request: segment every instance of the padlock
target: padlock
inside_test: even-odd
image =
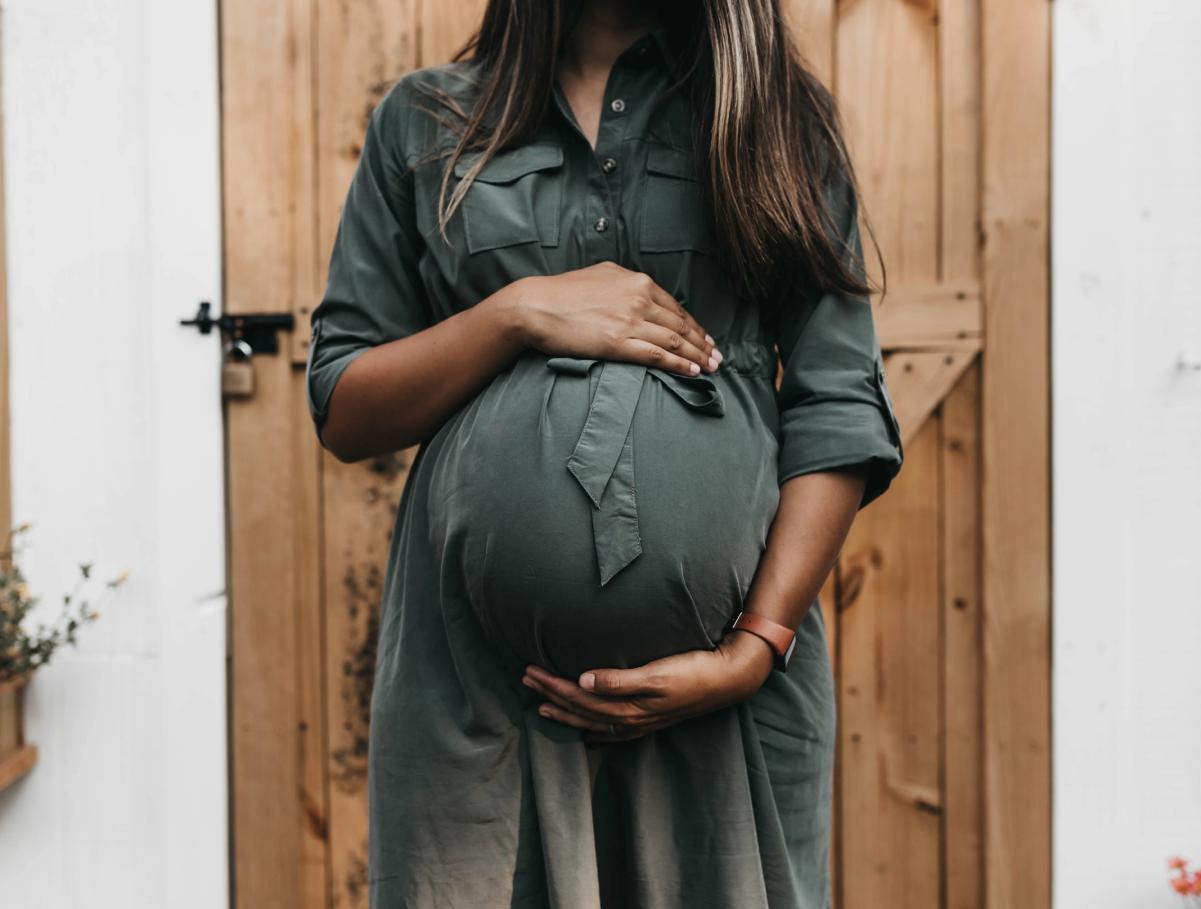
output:
[[[222,394],[226,397],[249,397],[253,395],[255,384],[254,377],[253,350],[244,339],[235,339],[226,343],[223,349],[223,361],[221,379]]]

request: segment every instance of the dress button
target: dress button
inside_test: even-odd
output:
[[[608,226],[608,222],[606,218],[602,217],[596,220],[594,227],[596,231],[602,233],[606,231]]]
[[[623,112],[625,108],[625,101],[619,98],[613,100],[610,106],[613,111],[617,113]]]
[[[610,157],[604,160],[602,164],[602,169],[604,173],[610,173],[617,168],[617,161]]]

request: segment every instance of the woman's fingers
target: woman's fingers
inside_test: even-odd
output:
[[[552,706],[592,723],[598,723],[607,728],[609,723],[625,725],[633,719],[626,711],[618,710],[616,704],[607,705],[609,709],[603,712],[582,704],[579,700],[571,698],[558,691],[535,680],[525,682],[528,686],[548,700]]]
[[[647,320],[636,328],[638,338],[646,341],[697,364],[702,370],[711,372],[716,369],[718,361],[711,359],[707,351],[697,346],[685,336],[665,326]]]
[[[526,670],[524,682],[558,706],[588,719],[603,723],[637,724],[648,715],[646,708],[636,701],[607,699],[588,693],[571,681],[547,672],[538,667],[532,667]]]
[[[645,315],[646,321],[656,326],[653,334],[645,336],[668,349],[674,349],[674,343],[663,343],[662,339],[672,340],[677,337],[687,344],[686,355],[707,371],[715,371],[723,357],[704,331],[680,305],[668,297],[674,308],[669,308],[657,302],[647,308]]]
[[[677,323],[682,319],[686,327],[684,334],[691,334],[698,339],[698,345],[703,341],[712,348],[714,341],[695,319],[673,296],[652,280],[650,284],[650,295],[653,302],[666,313],[677,321],[665,323],[670,326]]]
[[[653,663],[644,666],[628,669],[603,669],[591,670],[582,674],[578,685],[583,689],[608,698],[655,697],[665,694],[663,680]]]
[[[632,362],[676,372],[688,376],[697,376],[702,370],[698,363],[650,341],[639,338],[629,338],[622,343],[619,353],[622,358]]]
[[[584,741],[593,744],[626,742],[646,735],[670,724],[669,720],[638,727],[624,727],[616,723],[611,724],[584,717],[551,704],[545,704],[538,709],[542,716],[560,723],[580,729],[587,733],[584,737]]]

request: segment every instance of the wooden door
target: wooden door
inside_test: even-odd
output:
[[[833,605],[840,714],[834,865],[836,904],[847,909],[882,906],[1010,909],[1050,906],[1048,286],[1049,5],[1033,0],[792,0],[791,11],[802,45],[839,98],[864,192],[864,203],[887,267],[888,293],[875,312],[908,459],[891,493],[860,515],[827,588],[825,602]]]
[[[864,201],[888,268],[889,296],[876,311],[908,460],[894,490],[862,514],[824,595],[839,679],[840,727],[834,878],[839,907],[1049,908],[1049,664],[1047,364],[1048,4],[1038,0],[787,0],[804,50],[841,99],[865,194]],[[257,393],[228,405],[231,597],[231,768],[234,896],[239,907],[366,906],[366,742],[377,612],[389,534],[412,450],[350,466],[339,463],[317,446],[305,407],[303,377],[309,310],[320,297],[329,248],[368,115],[391,81],[408,69],[445,60],[477,23],[483,0],[232,0],[222,3],[223,133],[227,312],[291,312],[298,325],[281,355],[256,357]]]

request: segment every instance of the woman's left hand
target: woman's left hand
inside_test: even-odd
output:
[[[585,741],[598,743],[625,741],[648,734],[695,716],[705,714],[749,698],[765,682],[773,667],[773,653],[765,641],[743,630],[727,633],[715,650],[693,650],[657,660],[633,669],[595,669],[582,673],[578,682],[553,674],[531,663],[527,668],[522,682],[548,699],[539,709],[543,716],[586,731]]]

